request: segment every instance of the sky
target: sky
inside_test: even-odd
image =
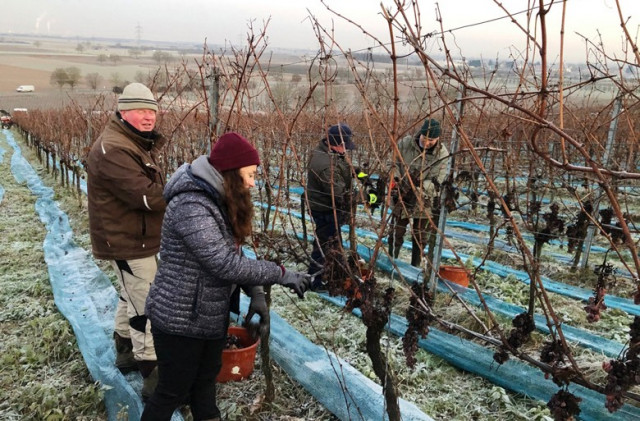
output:
[[[206,39],[208,44],[232,44],[239,47],[245,43],[250,21],[257,33],[269,19],[266,31],[271,47],[317,51],[318,43],[309,16],[313,15],[326,28],[335,28],[335,39],[345,49],[357,50],[376,46],[375,42],[355,26],[330,13],[320,0],[53,0],[31,0],[9,1],[4,0],[0,14],[0,33],[23,33],[75,37],[136,38],[140,34],[141,39],[159,41],[184,41],[202,45]],[[454,30],[446,35],[449,48],[456,54],[467,58],[506,59],[524,46],[524,34],[508,19],[473,25],[506,16],[493,0],[418,0],[424,34],[440,30],[435,11],[439,7],[445,31]],[[584,61],[585,53],[584,41],[576,32],[596,42],[600,36],[609,53],[621,56],[622,35],[615,0],[567,0],[567,14],[565,32],[565,61]],[[390,0],[325,0],[325,4],[357,23],[384,42],[390,42],[388,26],[381,14],[381,3],[388,8],[394,3]],[[560,28],[559,24],[562,13],[562,1],[556,0],[548,16],[550,52],[552,61],[559,53]],[[640,0],[619,0],[631,35],[636,38],[640,22]],[[524,11],[530,2],[537,5],[539,0],[499,0],[512,13]],[[439,42],[433,37],[428,44],[429,52],[436,55],[440,49]],[[516,19],[524,25],[526,20],[525,14],[517,14]]]

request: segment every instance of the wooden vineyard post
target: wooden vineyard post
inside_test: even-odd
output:
[[[209,105],[209,113],[210,117],[209,122],[209,134],[210,144],[214,138],[217,138],[219,117],[218,113],[219,97],[219,89],[220,75],[216,66],[212,64],[211,73],[209,76],[210,81]]]
[[[434,250],[430,253],[433,257],[431,262],[432,268],[429,280],[429,287],[431,291],[432,297],[435,297],[437,282],[437,276],[441,260],[442,249],[447,216],[447,209],[446,205],[447,197],[447,189],[441,186],[440,213],[439,217]],[[462,119],[464,99],[467,89],[463,86],[457,98],[457,114],[456,123],[452,132],[452,139],[449,151],[450,155],[447,166],[447,176],[446,180],[452,181],[455,164],[455,156],[458,150],[458,128]]]
[[[614,103],[612,114],[612,119],[608,131],[607,142],[602,164],[604,168],[608,168],[610,159],[612,153],[618,122],[618,118],[622,108],[622,94],[619,94]],[[584,242],[582,258],[580,264],[581,269],[585,269],[587,265],[591,247],[594,240],[596,228],[594,224],[589,224]],[[599,213],[599,204],[603,189],[600,187],[594,201],[592,217],[597,220]]]

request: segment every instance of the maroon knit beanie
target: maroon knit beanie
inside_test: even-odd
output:
[[[253,147],[249,141],[236,132],[228,132],[221,136],[212,148],[209,158],[209,162],[214,168],[220,172],[236,169],[252,165],[260,165],[260,160],[257,150]]]

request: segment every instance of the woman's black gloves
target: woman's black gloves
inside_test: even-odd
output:
[[[269,310],[267,306],[265,294],[264,290],[262,286],[253,286],[250,292],[251,299],[248,312],[245,319],[247,323],[250,321],[254,314],[258,314],[260,317],[260,325],[264,324],[268,325],[270,321]]]
[[[304,293],[310,288],[311,282],[311,277],[310,275],[288,270],[285,269],[283,275],[278,282],[281,285],[290,288],[297,294],[299,298],[304,299]]]

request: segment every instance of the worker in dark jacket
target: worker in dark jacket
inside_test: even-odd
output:
[[[158,107],[152,92],[143,84],[133,83],[126,86],[118,100],[117,112],[112,116],[103,132],[92,146],[86,161],[90,234],[93,253],[96,258],[108,260],[116,272],[120,295],[116,311],[114,334],[116,353],[116,366],[124,373],[139,368],[144,379],[142,391],[143,398],[150,396],[157,382],[156,357],[150,327],[144,309],[146,297],[157,270],[156,255],[159,251],[161,226],[166,204],[162,195],[165,182],[158,156],[167,140],[154,130]]]
[[[201,156],[192,163],[182,165],[170,179],[164,193],[168,204],[162,228],[161,261],[158,272],[147,299],[146,310],[151,321],[158,359],[159,381],[156,391],[146,404],[142,419],[156,421],[169,420],[174,410],[185,402],[189,404],[194,420],[217,420],[220,416],[215,397],[215,380],[220,369],[222,353],[226,340],[230,309],[238,307],[239,285],[251,296],[248,319],[256,312],[264,322],[269,316],[262,285],[280,284],[293,289],[301,299],[311,283],[308,275],[288,270],[274,262],[248,259],[241,253],[241,246],[251,233],[253,214],[253,206],[249,188],[254,187],[257,167],[260,162],[257,151],[247,140],[237,133],[226,133],[216,142],[209,157]]]
[[[352,200],[352,168],[345,160],[345,154],[347,150],[353,150],[355,146],[352,140],[352,131],[347,124],[342,123],[329,128],[326,136],[312,152],[308,166],[306,197],[313,221],[315,225],[315,237],[308,274],[317,275],[323,267],[326,254],[340,245],[340,227],[347,222]],[[325,289],[321,276],[316,276],[312,285],[312,290],[321,291]]]

